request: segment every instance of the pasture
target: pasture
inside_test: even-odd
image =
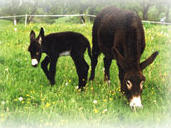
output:
[[[153,64],[146,68],[144,72],[146,79],[142,96],[142,103],[144,108],[142,110],[132,111],[125,97],[120,93],[120,85],[118,75],[118,69],[115,60],[113,60],[110,73],[111,75],[111,85],[104,83],[103,68],[103,55],[101,54],[96,70],[96,76],[94,82],[88,82],[84,92],[81,92],[76,89],[78,85],[78,80],[74,63],[70,57],[60,57],[57,64],[56,83],[53,88],[51,87],[39,64],[38,68],[33,68],[31,65],[31,59],[28,51],[29,41],[29,36],[31,29],[35,30],[37,35],[39,33],[40,27],[44,27],[46,35],[52,32],[72,31],[81,33],[87,37],[91,44],[91,38],[92,24],[68,24],[63,23],[57,24],[31,24],[25,27],[23,24],[19,24],[15,27],[6,23],[1,24],[0,21],[0,127],[18,127],[24,124],[27,128],[36,126],[39,127],[74,127],[110,127],[117,126],[120,128],[131,126],[140,127],[161,127],[159,126],[169,127],[169,120],[171,115],[170,106],[171,96],[170,98],[171,89],[170,82],[171,60],[170,58],[171,54],[170,50],[171,46],[171,26],[154,25],[146,24],[144,25],[146,37],[146,47],[141,59],[141,61],[145,59],[158,49],[159,55]],[[90,66],[90,60],[86,51],[85,58]],[[41,60],[45,57],[44,53]],[[89,71],[89,77],[90,75],[90,69]]]

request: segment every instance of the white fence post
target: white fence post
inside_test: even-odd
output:
[[[14,26],[18,25],[17,24],[16,16],[14,16]]]
[[[27,13],[25,16],[25,28],[27,24]]]

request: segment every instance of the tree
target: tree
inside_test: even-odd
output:
[[[142,5],[143,18],[142,16],[143,20],[148,20],[148,12],[150,8],[150,7],[154,6],[154,4],[153,0],[141,0],[140,5]]]
[[[26,1],[22,0],[9,0],[5,2],[4,5],[4,6],[1,11],[1,14],[6,15],[14,16],[17,15],[31,14],[36,13],[37,7],[37,0],[30,0],[32,1],[24,0]],[[20,18],[14,18],[14,20],[16,20],[17,23],[19,21],[23,19],[19,17]],[[28,19],[29,23],[32,19],[30,16]],[[11,20],[10,18],[9,20]]]
[[[29,6],[31,7],[27,13],[30,13],[28,14],[32,15],[36,13],[38,8],[37,9],[38,5],[38,1],[33,1],[33,3]],[[33,16],[29,16],[27,22],[30,23],[33,19],[34,17]]]

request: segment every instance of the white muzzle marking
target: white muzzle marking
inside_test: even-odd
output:
[[[130,107],[132,108],[137,107],[142,108],[143,107],[141,103],[141,97],[139,96],[134,96],[130,101]]]
[[[38,64],[38,60],[36,59],[32,59],[32,66],[34,66]]]
[[[66,51],[59,54],[61,56],[69,56],[70,55],[70,51]]]

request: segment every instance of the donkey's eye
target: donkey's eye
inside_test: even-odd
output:
[[[141,81],[140,86],[141,91],[143,89],[143,85],[144,81]]]
[[[130,80],[127,80],[126,83],[128,89],[130,90],[132,88],[132,84]]]

